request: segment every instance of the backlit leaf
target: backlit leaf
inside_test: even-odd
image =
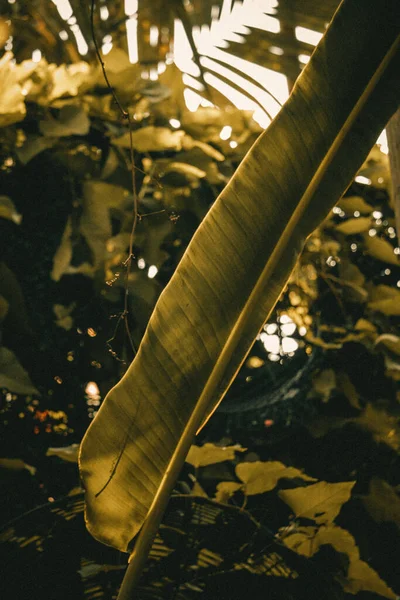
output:
[[[269,461],[267,462],[256,461],[252,462],[245,462],[239,463],[236,467],[236,474],[245,484],[244,488],[246,495],[260,494],[270,491],[275,488],[278,482],[282,478],[299,478],[308,481],[317,481],[313,478],[308,476],[298,469],[286,466],[282,463],[277,461]]]
[[[355,329],[358,331],[366,332],[370,333],[375,334],[377,333],[377,329],[375,325],[366,319],[362,318],[357,321],[355,325]]]
[[[398,256],[394,252],[394,247],[386,240],[377,236],[371,237],[369,235],[365,237],[365,246],[368,253],[375,258],[381,261],[386,263],[395,265],[400,267],[400,261]]]
[[[147,126],[136,131],[132,132],[132,139],[133,147],[139,152],[158,152],[168,150],[172,150],[179,151],[182,146],[182,139],[184,135],[184,132],[180,130],[176,131],[172,131],[168,128],[162,127]],[[130,148],[130,135],[128,131],[120,137],[113,140],[113,145],[125,148]]]
[[[72,444],[65,447],[50,447],[47,449],[46,456],[56,456],[61,459],[67,462],[77,463],[78,459],[79,444]]]
[[[201,446],[192,445],[186,458],[186,462],[187,462],[195,467],[203,467],[209,465],[235,459],[235,451],[243,451],[242,448],[234,446],[221,447],[210,443],[207,443]]]
[[[388,316],[400,316],[400,290],[386,285],[379,285],[370,290],[370,299],[368,306],[371,310],[381,312]]]
[[[387,349],[391,352],[395,354],[400,355],[400,337],[392,334],[383,334],[376,338],[375,344],[377,347],[382,346]]]
[[[340,580],[344,590],[351,594],[356,594],[361,591],[375,592],[380,597],[384,597],[390,600],[396,600],[397,596],[368,564],[360,558],[360,552],[352,535],[347,531],[334,525],[327,525],[318,529],[311,527],[304,527],[283,538],[286,545],[293,550],[304,556],[310,557],[317,553],[320,548],[325,545],[330,545],[339,553],[344,554],[348,557],[349,561],[348,571],[344,580]]]
[[[13,54],[10,52],[6,52],[0,59],[0,127],[4,127],[20,121],[25,117],[26,111],[22,89],[17,81],[17,77],[12,65]]]
[[[235,492],[243,488],[243,484],[237,482],[231,481],[222,482],[218,483],[216,491],[215,499],[217,502],[226,503],[228,502]]]
[[[355,482],[351,482],[333,483],[321,482],[305,487],[287,490],[281,490],[278,494],[283,501],[290,506],[296,516],[313,520],[319,524],[323,524],[332,523],[339,513],[342,507],[349,499]]]
[[[360,218],[348,219],[348,220],[338,224],[336,227],[336,230],[346,235],[352,235],[361,233],[367,231],[371,226],[371,219],[368,217],[362,217]]]
[[[368,302],[368,308],[374,311],[378,311],[388,316],[400,316],[400,293],[399,297],[385,298],[381,300],[377,300],[373,302]]]
[[[153,500],[163,480],[161,499],[168,497],[198,428],[209,418],[226,392],[263,325],[280,296],[308,236],[329,212],[348,186],[384,126],[397,107],[400,70],[393,59],[398,32],[397,0],[356,3],[344,0],[322,41],[303,71],[283,109],[250,150],[198,229],[171,280],[160,296],[135,359],[123,378],[108,395],[86,434],[81,446],[80,465],[86,492],[86,516],[88,527],[94,536],[122,550],[130,548],[151,507],[153,515],[158,505]],[[159,142],[143,128],[137,132],[145,150],[180,146],[180,140],[168,130]]]
[[[365,201],[363,197],[357,196],[348,196],[341,199],[339,203],[339,207],[349,216],[353,214],[357,211],[362,214],[369,214],[373,211],[373,207]]]

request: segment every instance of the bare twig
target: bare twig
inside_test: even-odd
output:
[[[125,324],[125,331],[134,355],[136,354],[136,350],[129,327],[128,314],[129,316],[129,279],[131,271],[132,259],[134,258],[133,249],[133,244],[134,236],[138,220],[138,201],[135,174],[135,166],[133,142],[132,131],[132,121],[129,112],[125,110],[120,102],[114,89],[111,85],[106,71],[105,64],[102,58],[96,39],[94,27],[94,10],[95,0],[91,0],[90,22],[92,38],[98,60],[102,69],[105,81],[112,94],[113,98],[121,113],[122,118],[128,121],[130,141],[130,162],[131,180],[133,200],[133,222],[130,236],[128,257],[124,263],[126,269],[125,280],[124,309],[119,318],[113,336],[107,343],[114,357],[118,358],[116,354],[112,349],[110,344],[115,338],[118,327],[121,319],[123,319]]]

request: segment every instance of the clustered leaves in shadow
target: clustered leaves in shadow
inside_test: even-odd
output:
[[[43,465],[43,455],[49,446],[79,442],[102,398],[125,369],[133,354],[121,318],[124,307],[126,261],[133,218],[132,186],[126,124],[122,123],[98,69],[85,63],[67,66],[48,65],[44,59],[38,64],[29,61],[13,66],[10,52],[1,59],[2,94],[0,103],[1,167],[1,316],[2,320],[1,379],[3,421],[2,456],[24,458],[18,467],[41,467],[43,499],[69,489],[71,478],[64,485],[48,464]],[[141,89],[140,74],[122,51],[114,50],[106,60],[110,78],[134,115],[135,176],[139,193],[140,217],[134,240],[134,263],[129,280],[129,328],[137,346],[158,296],[172,274],[197,226],[250,144],[261,130],[248,113],[232,110],[227,117],[217,109],[201,109],[194,115],[184,107],[181,78],[172,65],[168,75],[173,85]],[[219,139],[219,131],[229,121],[241,149],[234,152],[226,141]],[[29,496],[7,504],[4,519],[29,506]],[[101,391],[93,398],[85,392],[87,383],[94,381]],[[126,82],[135,81],[135,97]]]

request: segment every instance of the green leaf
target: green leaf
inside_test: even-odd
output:
[[[288,490],[283,490],[278,493],[279,497],[287,504],[291,507],[296,516],[313,520],[319,524],[323,524],[332,523],[339,513],[343,505],[349,500],[355,481],[336,483],[329,483],[321,481],[311,486]]]
[[[280,478],[300,478],[306,481],[317,481],[313,478],[308,476],[298,469],[286,466],[282,463],[277,461],[270,461],[266,462],[256,461],[254,462],[247,462],[239,463],[236,468],[236,475],[245,483],[244,490],[247,495],[251,495],[264,493],[270,491],[275,488]]]
[[[89,529],[95,537],[122,550],[131,548],[135,536],[146,520],[141,539],[146,545],[171,491],[196,432],[217,407],[245,358],[263,324],[278,300],[308,236],[329,212],[347,187],[397,105],[400,70],[396,56],[399,19],[397,0],[385,0],[377,5],[371,0],[361,3],[345,0],[302,74],[286,104],[267,130],[259,137],[197,231],[171,280],[159,298],[134,361],[123,378],[108,395],[83,440],[80,458],[81,474],[86,491],[86,518]],[[137,556],[145,556],[144,548],[137,544]]]

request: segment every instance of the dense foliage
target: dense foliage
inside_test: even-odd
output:
[[[7,57],[2,59],[0,75],[9,90],[0,97],[1,181],[0,214],[1,228],[0,299],[1,331],[1,474],[6,483],[2,504],[3,522],[32,506],[63,495],[78,485],[75,462],[76,446],[107,391],[117,381],[134,354],[126,328],[137,348],[156,300],[170,278],[196,228],[260,131],[248,113],[203,108],[191,114],[159,85],[142,89],[130,109],[134,115],[135,178],[139,196],[139,216],[128,279],[126,266],[133,216],[129,133],[97,71],[83,64],[72,67],[23,64],[12,70]],[[187,511],[193,552],[185,558],[181,542],[170,531],[157,542],[182,555],[177,563],[187,568],[172,588],[171,597],[194,597],[206,588],[209,599],[230,588],[230,599],[248,586],[273,590],[277,597],[307,597],[308,587],[287,585],[288,573],[312,585],[307,561],[295,562],[301,555],[319,568],[313,579],[317,590],[327,576],[332,597],[395,597],[400,587],[399,575],[391,566],[399,548],[399,355],[400,271],[386,156],[376,147],[344,198],[306,244],[305,250],[271,319],[259,337],[226,400],[198,441],[218,444],[192,448],[179,490],[216,510],[214,500],[226,506],[223,520],[212,531],[221,530],[217,543],[196,527],[197,512]],[[102,567],[113,559],[90,547],[70,572],[86,584],[78,591],[88,597],[113,597],[121,570]],[[41,550],[35,529],[36,524],[25,522],[26,532],[7,528],[2,540],[15,545],[23,536],[34,556]],[[122,83],[129,80],[129,69],[114,72],[111,59],[109,69],[119,93],[131,94]],[[232,525],[245,528],[244,545],[232,552]],[[270,545],[288,562],[286,568],[271,567]],[[171,588],[170,571],[153,570],[154,581]],[[87,581],[97,573],[111,573],[109,580],[91,588]],[[223,141],[219,134],[224,126],[233,127],[230,139]],[[165,550],[153,553],[153,560],[165,560]],[[123,310],[128,289],[129,315]],[[265,526],[262,535],[246,535]],[[14,560],[26,561],[26,555],[16,554]]]

